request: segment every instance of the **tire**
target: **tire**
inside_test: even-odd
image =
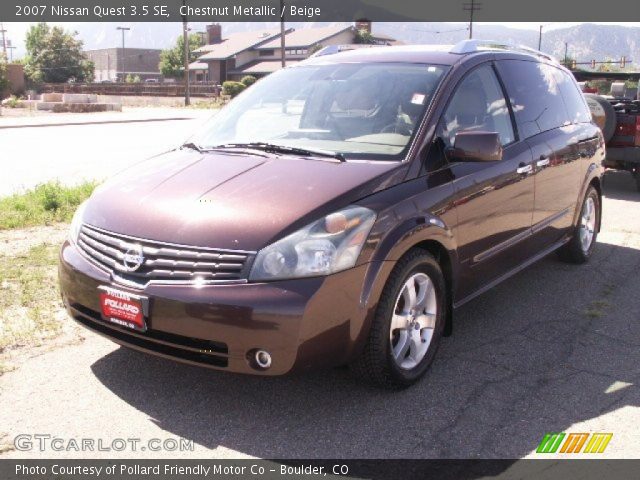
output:
[[[605,142],[609,142],[614,135],[617,121],[616,118],[616,113],[612,105],[604,98],[596,94],[585,94],[585,98],[593,117],[594,121],[602,130]]]
[[[634,177],[636,185],[638,192],[640,192],[640,168],[634,172]]]
[[[558,250],[559,255],[562,260],[569,263],[581,264],[587,262],[592,255],[597,241],[598,230],[600,223],[600,198],[595,188],[591,185],[588,189],[582,204],[579,219],[569,242]],[[588,243],[584,241],[589,238]],[[586,211],[591,211],[590,215]]]
[[[432,255],[422,249],[412,249],[395,266],[382,292],[363,352],[351,366],[352,373],[359,379],[376,386],[392,389],[405,388],[415,383],[426,373],[435,356],[445,327],[447,311],[447,295],[444,278],[439,264]],[[425,299],[421,304],[415,303],[416,309],[411,308],[406,299],[411,296],[407,284],[410,278],[413,282],[416,300]],[[411,345],[405,352],[402,347],[407,344]],[[423,306],[422,314],[417,313]],[[404,328],[395,328],[400,325]]]

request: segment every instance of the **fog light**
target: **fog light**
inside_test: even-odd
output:
[[[270,367],[271,365],[272,359],[271,361],[271,356],[267,351],[261,350],[257,350],[255,354],[255,360],[257,365],[261,368],[266,369]]]

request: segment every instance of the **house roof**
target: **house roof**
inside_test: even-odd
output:
[[[257,30],[259,31],[240,32],[232,34],[225,38],[219,43],[206,45],[197,49],[196,52],[205,52],[198,60],[220,60],[228,58],[241,52],[248,49],[279,36],[280,30]]]
[[[294,30],[285,35],[285,40],[286,48],[297,48],[310,47],[331,37],[348,30],[353,30],[352,26],[339,25],[335,26]],[[260,45],[257,49],[271,49],[280,48],[280,38],[278,37]]]
[[[207,70],[208,68],[208,63],[196,61],[189,64],[189,70]]]
[[[280,60],[256,60],[243,65],[229,72],[232,74],[267,74],[272,73],[282,68]],[[291,60],[286,60],[286,66],[292,66],[300,62],[299,61]]]

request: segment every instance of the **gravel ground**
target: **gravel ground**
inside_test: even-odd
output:
[[[84,342],[48,351],[25,360],[18,369],[0,376],[0,447],[5,458],[187,457],[416,458],[510,458],[535,457],[536,447],[546,432],[614,432],[604,457],[640,458],[640,305],[637,300],[640,289],[640,198],[629,175],[614,172],[606,178],[603,229],[594,259],[584,267],[562,264],[552,255],[465,306],[457,314],[453,336],[444,340],[432,369],[417,386],[394,394],[352,383],[347,371],[340,369],[272,379],[233,375],[183,365],[130,351],[88,332]],[[12,448],[13,438],[20,434],[47,434],[65,440],[91,438],[109,445],[117,438],[139,438],[143,448],[151,438],[193,440],[193,452],[153,452],[140,448],[121,451],[19,451]]]

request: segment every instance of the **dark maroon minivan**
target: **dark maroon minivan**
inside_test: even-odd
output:
[[[272,375],[321,366],[351,365],[356,375],[382,386],[398,387],[412,384],[428,369],[456,308],[556,249],[564,260],[580,263],[591,257],[600,225],[603,139],[570,72],[542,53],[492,42],[467,41],[452,47],[379,47],[316,57],[263,78],[218,113],[182,147],[130,167],[101,186],[78,211],[60,255],[60,285],[67,310],[76,321],[122,345],[185,362],[233,372]]]

